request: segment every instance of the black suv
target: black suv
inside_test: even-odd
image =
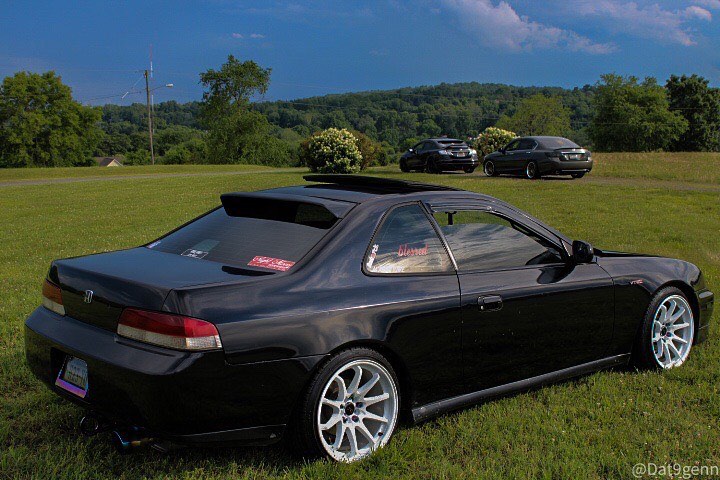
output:
[[[404,173],[414,170],[432,173],[439,173],[452,170],[462,170],[467,173],[471,173],[475,170],[479,163],[476,150],[472,149],[462,140],[447,138],[432,138],[420,142],[408,150],[400,159],[400,168]]]
[[[590,151],[583,148],[563,137],[541,136],[529,136],[515,139],[505,147],[484,157],[483,167],[484,173],[488,176],[495,176],[499,174],[510,174],[523,175],[531,179],[537,179],[544,175],[570,175],[574,178],[581,178],[592,170],[593,162]]]

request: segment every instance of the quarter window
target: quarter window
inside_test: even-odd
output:
[[[435,213],[434,216],[447,240],[460,271],[493,270],[512,268],[534,265],[552,264],[562,262],[563,258],[558,249],[551,243],[520,225],[509,221],[502,217],[486,212],[472,211],[442,212]]]
[[[368,272],[375,273],[397,274],[408,273],[443,273],[452,271],[453,267],[447,252],[425,214],[419,205],[408,205],[393,209],[387,215],[372,241],[370,248],[365,259],[365,267]]]

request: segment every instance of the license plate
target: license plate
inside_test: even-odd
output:
[[[67,391],[84,399],[88,391],[88,372],[87,363],[83,360],[70,356],[68,356],[55,381],[55,385],[62,389]]]

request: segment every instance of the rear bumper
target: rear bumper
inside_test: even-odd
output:
[[[548,174],[561,174],[582,173],[591,172],[593,165],[593,160],[585,161],[571,161],[555,160],[549,159],[548,161],[543,163],[540,167],[541,169],[541,173]]]
[[[436,162],[437,167],[443,170],[460,170],[464,168],[476,168],[480,163],[477,157],[460,158],[450,157],[440,157]]]
[[[111,332],[38,307],[25,322],[26,358],[31,371],[57,394],[116,423],[141,427],[157,437],[183,443],[231,442],[256,445],[273,443],[281,438],[297,399],[322,355],[285,360],[238,365],[227,365],[223,352],[182,352],[150,346],[122,338]],[[55,386],[55,380],[67,354],[86,360],[88,367],[88,394],[83,400]]]
[[[698,332],[696,338],[696,343],[703,343],[708,337],[710,326],[710,321],[713,313],[714,305],[714,294],[708,290],[704,290],[697,292],[700,315],[698,326]]]

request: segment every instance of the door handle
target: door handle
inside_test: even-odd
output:
[[[486,296],[480,296],[478,299],[478,306],[481,311],[496,311],[502,309],[503,305],[502,297],[498,295],[490,295]]]

